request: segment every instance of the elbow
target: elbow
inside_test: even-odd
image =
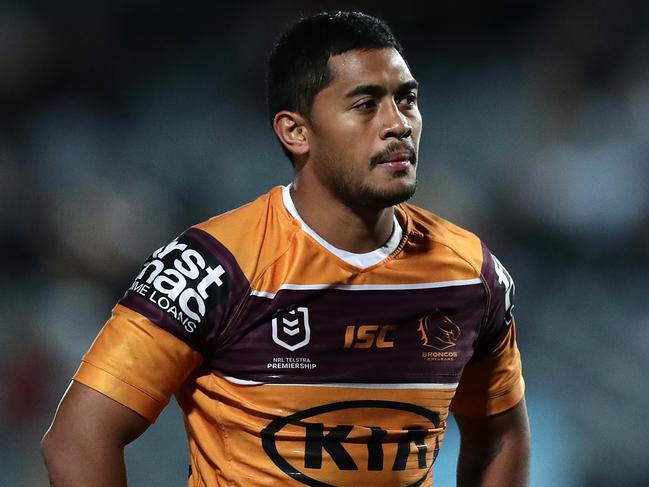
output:
[[[64,438],[54,430],[50,429],[44,436],[41,442],[40,449],[51,481],[57,477],[59,472],[60,472],[69,464],[69,460],[66,449],[66,442]]]
[[[57,448],[57,439],[50,428],[45,434],[41,441],[40,448],[41,454],[48,470],[54,465]]]

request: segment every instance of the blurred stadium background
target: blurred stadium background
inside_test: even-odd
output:
[[[266,121],[264,79],[266,55],[275,36],[299,14],[353,6],[387,19],[406,48],[406,56],[422,85],[421,106],[425,122],[420,159],[420,186],[415,202],[480,234],[517,280],[517,313],[533,433],[532,487],[632,487],[649,485],[649,62],[649,4],[643,0],[592,1],[510,0],[439,2],[266,2],[72,1],[2,0],[0,4],[0,273],[0,485],[41,486],[47,481],[37,445],[81,356],[148,254],[191,224],[241,204],[272,187],[290,181],[291,171]],[[140,441],[127,449],[131,485],[179,486],[186,479],[186,448],[178,409],[172,405]],[[451,486],[458,438],[452,430],[438,461],[437,486]]]

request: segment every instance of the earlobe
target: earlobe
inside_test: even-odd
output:
[[[280,111],[275,116],[273,122],[273,127],[277,136],[285,148],[292,153],[296,155],[302,155],[307,153],[309,149],[308,138],[308,129],[306,126],[304,118],[295,112],[285,111]]]

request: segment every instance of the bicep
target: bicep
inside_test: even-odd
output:
[[[126,473],[124,463],[124,446],[142,434],[148,426],[149,422],[129,408],[78,382],[72,381],[58,408],[52,425],[44,437],[41,447],[47,468],[51,486],[56,487],[99,486],[126,486]]]
[[[46,435],[82,444],[86,442],[104,442],[113,446],[123,446],[140,436],[148,427],[150,423],[136,412],[93,389],[76,381],[72,381],[68,389],[64,395],[58,408],[53,423]]]
[[[508,410],[501,413],[482,417],[478,417],[454,415],[463,441],[468,440],[472,442],[488,442],[495,438],[500,438],[508,434],[521,434],[526,435],[529,429],[526,405],[523,398],[518,404]]]
[[[456,416],[461,439],[458,463],[458,487],[477,486],[487,487],[507,485],[514,487],[528,486],[530,447],[530,437],[526,406],[523,398],[515,407],[501,413],[489,416],[479,417]]]

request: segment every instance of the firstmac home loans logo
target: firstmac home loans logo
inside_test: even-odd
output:
[[[143,297],[180,324],[187,333],[194,333],[210,308],[227,295],[229,286],[227,273],[214,256],[198,241],[184,233],[167,245],[157,249],[145,263],[128,291]]]

